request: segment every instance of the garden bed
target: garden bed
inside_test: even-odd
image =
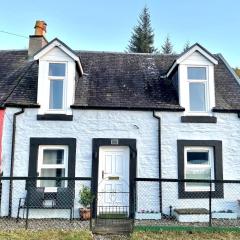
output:
[[[160,220],[161,218],[161,213],[147,212],[139,212],[135,213],[135,219],[140,220]]]
[[[217,219],[237,219],[237,213],[230,211],[221,211],[219,212],[212,212],[212,218]]]

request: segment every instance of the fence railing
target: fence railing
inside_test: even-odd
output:
[[[189,180],[149,178],[136,178],[132,184],[134,184],[133,203],[129,192],[104,192],[94,193],[95,197],[94,201],[98,204],[98,212],[102,218],[108,218],[113,217],[120,218],[134,216],[136,225],[153,226],[199,226],[240,227],[240,209],[239,205],[240,193],[240,180]],[[1,193],[0,210],[0,229],[16,229],[20,228],[41,229],[66,229],[87,228],[91,227],[92,221],[81,221],[79,210],[81,206],[79,202],[79,193],[83,186],[91,186],[92,177],[0,177],[0,183],[2,187]],[[101,199],[107,199],[107,201],[100,205]]]
[[[177,225],[190,226],[197,226],[240,227],[240,219],[239,221],[240,209],[239,205],[240,197],[240,180],[212,180],[182,179],[136,178],[135,213],[135,221],[137,225],[146,225],[173,226]]]

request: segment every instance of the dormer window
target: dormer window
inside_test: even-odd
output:
[[[207,67],[188,67],[187,70],[187,77],[189,92],[189,112],[207,112],[208,110],[208,82],[207,71]]]
[[[49,73],[48,75],[50,88],[49,86],[49,110],[60,110],[64,109],[64,83],[66,76],[66,64],[64,63],[49,63]]]
[[[75,94],[75,80],[83,75],[83,70],[80,61],[79,56],[62,42],[58,39],[54,39],[33,56],[34,60],[38,60],[39,64],[38,79],[38,94],[37,101],[40,107],[38,111],[37,120],[49,120],[70,121],[73,119],[71,106],[74,102]]]
[[[169,69],[166,75],[167,78],[171,77],[173,85],[174,85],[178,92],[179,101],[179,105],[185,109],[184,113],[185,117],[190,116],[192,117],[188,119],[183,117],[184,121],[197,122],[201,120],[201,122],[205,122],[216,121],[205,117],[212,117],[212,110],[215,106],[215,93],[214,68],[218,63],[218,59],[204,48],[200,45],[196,43],[187,51],[182,54],[174,61],[172,65]],[[204,118],[199,118],[202,114]]]

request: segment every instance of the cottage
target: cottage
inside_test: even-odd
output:
[[[213,54],[197,43],[180,55],[142,54],[81,51],[74,51],[60,40],[56,38],[49,42],[45,39],[46,25],[43,21],[37,21],[35,28],[35,35],[29,36],[29,50],[0,50],[0,84],[1,108],[4,113],[4,120],[2,128],[2,176],[27,177],[88,177],[93,179],[88,184],[97,198],[94,202],[94,217],[100,212],[100,207],[126,212],[130,218],[134,218],[136,212],[147,211],[169,214],[169,206],[176,208],[207,207],[210,185],[207,183],[181,182],[135,181],[136,178],[200,179],[213,180],[239,179],[240,173],[240,118],[240,91],[239,80],[221,54]],[[19,198],[26,197],[26,185],[24,181],[2,181],[1,216],[17,217]],[[73,217],[78,217],[78,193],[84,182],[79,180],[71,184],[66,180],[39,180],[34,183],[34,188],[43,188],[47,200],[56,199],[58,188],[73,189],[75,194],[67,196],[73,198]],[[239,192],[220,184],[214,184],[211,188],[212,196],[215,200],[214,208],[236,208],[234,204],[239,197]],[[68,217],[66,213],[67,209],[55,209],[50,210],[42,209],[30,209],[30,217],[43,218]]]

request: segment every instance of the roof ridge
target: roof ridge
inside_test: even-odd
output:
[[[4,52],[13,51],[26,51],[27,53],[28,49],[3,49],[1,50],[0,48],[0,52]]]
[[[158,56],[172,56],[174,57],[180,55],[178,54],[170,54],[154,53],[138,53],[128,52],[112,51],[92,50],[73,50],[77,53],[106,53],[113,54],[130,55],[141,55]]]

